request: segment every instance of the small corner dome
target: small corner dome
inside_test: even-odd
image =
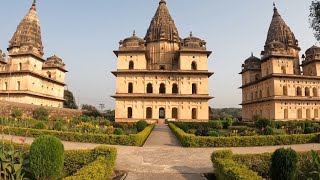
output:
[[[250,57],[245,60],[245,64],[258,63],[260,63],[260,59],[256,57],[252,54]]]
[[[313,46],[306,50],[305,55],[306,55],[306,59],[305,60],[307,61],[313,59],[320,59],[320,47],[313,45]]]
[[[50,57],[49,57],[45,63],[47,66],[63,66],[61,67],[65,66],[65,65],[62,60],[62,59],[55,55]]]
[[[206,44],[206,41],[203,40],[199,38],[193,36],[192,32],[191,32],[189,37],[186,38],[182,40],[182,46],[186,48],[205,48]]]
[[[312,53],[319,53],[320,51],[320,47],[313,45],[313,46],[306,50],[306,55]]]
[[[139,47],[144,46],[145,42],[142,38],[140,38],[137,36],[136,35],[134,31],[132,36],[121,41],[120,40],[120,45],[123,47]]]

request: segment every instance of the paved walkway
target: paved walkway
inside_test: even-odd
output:
[[[116,169],[128,171],[127,180],[146,179],[150,179],[154,180],[161,179],[173,179],[182,180],[187,179],[194,180],[201,179],[200,173],[205,173],[212,172],[212,165],[210,160],[211,152],[222,149],[231,149],[236,154],[251,154],[270,153],[281,147],[290,147],[298,151],[320,150],[320,144],[304,144],[300,145],[278,146],[252,147],[222,148],[184,148],[180,147],[172,133],[169,130],[167,126],[157,126],[152,133],[144,147],[112,146],[117,148],[118,154],[116,165]],[[101,144],[67,142],[63,141],[66,150],[79,149],[90,149],[98,146]],[[4,139],[10,140],[11,138],[15,142],[19,143],[20,141],[18,136],[13,136],[3,135]],[[26,143],[31,144],[34,138],[27,138]]]

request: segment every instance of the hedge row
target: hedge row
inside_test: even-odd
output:
[[[214,172],[218,180],[229,180],[233,179],[242,180],[263,180],[263,178],[261,177],[255,172],[249,169],[244,165],[241,164],[234,161],[233,161],[232,157],[233,155],[231,150],[220,150],[222,151],[217,151],[212,154],[211,159],[214,168]]]
[[[192,134],[188,134],[170,122],[169,126],[184,147],[237,147],[260,146],[266,146],[283,145],[298,144],[315,143],[319,142],[320,133],[308,134],[282,135],[256,136],[243,136],[221,137],[210,137],[196,136]]]
[[[67,151],[65,154],[65,162],[64,166],[65,174],[67,177],[63,180],[72,180],[89,179],[104,180],[108,180],[112,178],[113,171],[115,164],[117,153],[116,149],[114,148],[103,146],[101,146],[91,150]],[[72,176],[67,176],[72,174]]]
[[[27,136],[36,138],[37,137],[44,135],[51,135],[55,136],[60,139],[66,141],[78,142],[95,143],[103,144],[120,145],[138,146],[142,146],[145,141],[148,137],[152,130],[155,126],[155,124],[152,124],[146,128],[141,132],[137,134],[123,135],[115,135],[93,134],[85,134],[74,132],[66,132],[50,130],[40,130],[36,129],[24,128],[4,126],[0,126],[1,129],[4,134],[9,134],[19,136],[25,136],[27,133]]]
[[[263,153],[265,154],[247,155],[233,155],[233,160],[238,163],[242,164],[249,168],[251,170],[258,173],[260,176],[264,177],[268,177],[270,173],[271,162],[271,158],[272,154],[270,153]],[[315,167],[312,164],[312,153],[310,152],[298,152],[299,156],[298,161],[298,170],[297,175],[298,179],[306,179],[310,178],[310,173],[316,171]]]

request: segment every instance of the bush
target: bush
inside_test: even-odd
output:
[[[49,114],[48,110],[43,108],[40,108],[33,111],[33,118],[38,120],[47,121],[49,118]]]
[[[186,132],[189,134],[194,134],[195,135],[197,131],[196,129],[190,129]]]
[[[45,129],[45,124],[43,122],[39,122],[35,124],[34,127],[36,129]]]
[[[227,118],[223,123],[223,127],[224,129],[228,129],[228,127],[233,125],[234,120],[231,118]]]
[[[229,150],[220,150],[222,151],[217,151],[212,154],[211,158],[217,179],[222,180],[229,180],[233,179],[242,180],[262,180],[263,178],[257,175],[257,173],[249,169],[245,166],[234,161],[232,159],[233,153]]]
[[[208,136],[218,137],[219,136],[219,132],[215,131],[209,131],[208,134]]]
[[[304,130],[304,134],[308,134],[315,133],[315,129],[312,127],[306,127]]]
[[[23,116],[23,112],[22,111],[18,109],[14,109],[11,114],[12,117],[15,118],[21,118]]]
[[[177,122],[176,125],[185,132],[188,132],[189,130],[189,128],[187,124],[183,122]]]
[[[109,135],[113,134],[115,130],[113,126],[105,126],[103,132],[104,130],[104,133]]]
[[[125,133],[124,132],[121,128],[117,128],[114,130],[114,134],[117,135],[124,135]]]
[[[210,121],[210,123],[211,125],[209,126],[215,129],[223,129],[223,125],[222,121]]]
[[[272,127],[268,126],[264,129],[263,133],[266,135],[274,135],[274,129]]]
[[[269,119],[263,118],[259,118],[255,120],[254,123],[256,127],[260,129],[265,128],[268,126],[271,126],[272,125],[272,121]]]
[[[53,129],[59,131],[63,130],[62,129],[62,125],[63,126],[62,122],[58,121],[57,120],[54,124],[54,125]]]
[[[275,151],[272,156],[272,162],[270,171],[271,173],[271,179],[274,180],[292,180],[296,178],[297,173],[297,169],[298,155],[295,151],[290,148],[288,149],[280,148]]]
[[[30,151],[30,167],[35,176],[41,179],[54,179],[58,178],[62,175],[62,171],[64,162],[64,147],[60,140],[54,136],[46,135],[35,139],[31,146]]]
[[[137,122],[136,127],[138,132],[140,132],[144,130],[148,125],[146,121],[142,120],[141,120]]]

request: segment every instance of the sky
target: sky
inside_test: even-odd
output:
[[[116,79],[110,72],[116,70],[117,59],[112,50],[118,50],[120,40],[130,37],[134,29],[139,37],[144,37],[151,20],[157,9],[159,0],[96,0],[92,1],[84,0],[37,0],[37,10],[41,25],[43,44],[46,58],[56,54],[64,60],[68,71],[66,80],[67,88],[73,92],[78,104],[90,104],[94,105],[105,104],[106,109],[114,109],[115,100],[109,96],[115,94]],[[176,24],[181,38],[187,37],[192,30],[193,35],[207,41],[207,49],[214,52],[209,59],[209,71],[216,73],[209,79],[209,93],[216,98],[210,101],[210,106],[215,108],[238,107],[241,102],[241,76],[237,73],[241,72],[241,65],[253,52],[255,56],[260,57],[260,53],[263,49],[273,12],[273,0],[267,0],[219,0],[167,0],[167,5]],[[275,0],[279,12],[294,33],[302,50],[301,55],[310,47],[317,43],[310,28],[308,17],[311,0]],[[32,4],[32,0],[2,0],[0,15],[2,23],[0,30],[0,49],[5,50],[17,26]]]

